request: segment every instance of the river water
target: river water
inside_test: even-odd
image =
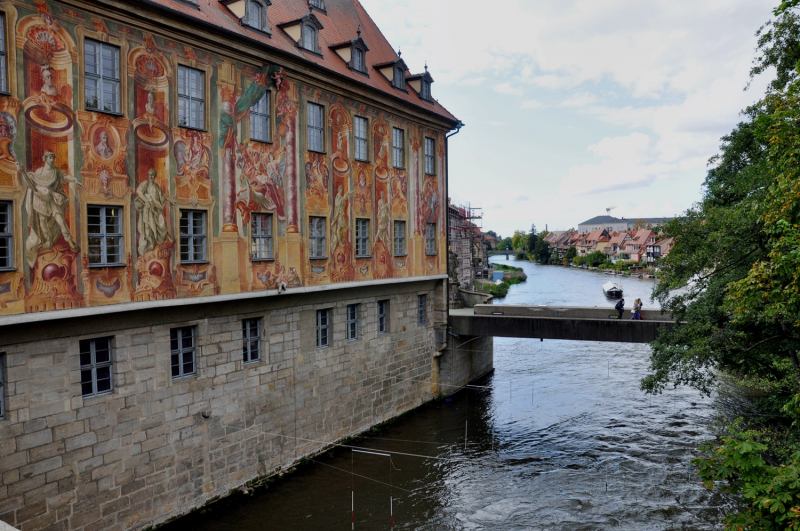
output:
[[[495,339],[495,371],[471,388],[418,409],[356,443],[361,448],[393,453],[391,458],[341,448],[326,454],[250,496],[224,502],[205,512],[176,521],[166,529],[225,530],[351,530],[351,495],[355,503],[355,530],[391,529],[390,504],[394,528],[408,530],[501,530],[536,529],[577,530],[690,530],[721,529],[720,517],[731,508],[732,500],[704,489],[688,464],[700,443],[713,435],[710,426],[721,412],[728,417],[742,406],[732,393],[719,392],[709,399],[690,389],[671,390],[652,398],[639,391],[639,379],[646,374],[649,351],[648,345],[504,338]],[[528,282],[512,286],[507,297],[497,303],[599,306],[614,307],[601,292],[601,285],[612,277],[596,272],[502,260],[492,260],[525,268]],[[650,299],[653,280],[613,277],[620,282],[629,308],[636,297],[642,298],[646,308],[657,307]]]

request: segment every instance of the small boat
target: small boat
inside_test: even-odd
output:
[[[606,297],[611,298],[622,298],[622,289],[619,288],[616,283],[612,282],[606,282],[602,287],[604,293]]]

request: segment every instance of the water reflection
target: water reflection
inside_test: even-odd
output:
[[[472,388],[425,406],[356,444],[377,452],[393,452],[391,462],[386,456],[356,453],[347,448],[337,448],[250,498],[175,522],[169,529],[227,530],[286,529],[299,530],[350,529],[351,494],[355,497],[355,529],[389,529],[391,497],[395,528],[412,530],[479,529],[506,530],[531,529],[595,530],[600,529],[719,529],[719,519],[731,501],[703,489],[688,464],[700,442],[710,436],[709,427],[719,407],[735,410],[739,405],[735,395],[706,399],[690,389],[671,390],[653,400],[639,391],[639,380],[646,372],[649,351],[646,345],[499,338],[495,340],[495,372]],[[603,274],[524,264],[529,282],[512,287],[507,302],[532,304],[609,305],[600,290]],[[625,297],[648,300],[653,281],[625,279]]]

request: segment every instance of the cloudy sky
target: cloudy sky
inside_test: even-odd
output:
[[[699,199],[709,157],[717,152],[720,138],[740,120],[739,111],[763,95],[765,80],[756,80],[749,91],[744,91],[756,43],[754,33],[770,17],[777,0],[505,0],[477,1],[431,0],[360,0],[413,72],[422,71],[425,60],[434,79],[433,96],[467,125],[450,143],[450,194],[454,201],[483,207],[483,227],[507,236],[517,229],[567,229],[614,206],[610,214],[620,217],[656,217],[677,215]]]

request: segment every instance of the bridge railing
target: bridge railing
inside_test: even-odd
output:
[[[619,313],[612,307],[586,307],[564,306],[530,305],[491,305],[479,304],[474,306],[474,315],[520,317],[556,318],[567,319],[603,319],[616,318]],[[647,321],[668,322],[675,322],[669,313],[663,313],[658,309],[641,310],[642,319]],[[623,318],[629,319],[632,314],[632,307],[627,307],[623,314]]]

